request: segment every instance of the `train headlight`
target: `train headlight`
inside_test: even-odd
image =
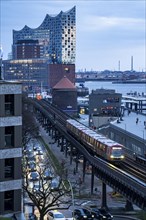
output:
[[[114,158],[114,156],[112,155],[110,155],[110,158]]]
[[[125,158],[124,155],[121,155],[121,159],[124,159]]]

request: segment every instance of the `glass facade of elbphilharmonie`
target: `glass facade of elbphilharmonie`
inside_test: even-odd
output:
[[[36,40],[39,42],[40,48],[40,58],[44,58],[47,59],[50,64],[54,63],[61,64],[75,64],[76,42],[76,10],[75,5],[73,8],[66,12],[62,12],[62,11],[57,15],[49,15],[47,14],[44,20],[40,26],[38,27],[33,29],[25,25],[23,29],[19,30],[20,31],[13,30],[13,40],[12,51],[13,59],[19,59],[17,51],[18,47],[18,42],[24,40]],[[23,47],[22,49],[22,54],[23,52]]]

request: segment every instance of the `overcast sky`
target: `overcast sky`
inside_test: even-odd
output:
[[[96,0],[76,0],[72,1],[68,0],[63,1],[59,0],[0,0],[1,19],[0,32],[0,43],[2,46],[4,52],[3,59],[7,59],[7,54],[11,51],[12,39],[12,29],[19,30],[26,25],[32,28],[37,28],[43,21],[47,13],[48,14],[59,14],[60,11],[67,11],[76,5],[76,25],[77,29],[76,34],[76,71],[81,70],[103,70],[107,69],[112,70],[118,70],[120,60],[120,70],[131,70],[131,56],[133,56],[134,70],[140,71],[146,69],[146,0],[100,0],[102,1]]]

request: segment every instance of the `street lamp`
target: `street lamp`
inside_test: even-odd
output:
[[[70,181],[71,180],[67,180],[69,184],[71,191],[72,197],[73,211],[73,220],[74,220],[74,212],[75,206],[74,199],[74,195],[72,185]]]

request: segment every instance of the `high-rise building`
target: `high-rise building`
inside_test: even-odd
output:
[[[9,80],[19,80],[23,85],[23,89],[27,91],[38,92],[40,91],[42,87],[46,90],[51,90],[56,83],[65,75],[72,83],[75,83],[75,64],[76,42],[76,8],[74,7],[66,12],[61,12],[57,15],[52,16],[47,14],[43,22],[38,28],[32,29],[25,25],[23,29],[19,30],[20,31],[13,30],[12,58],[8,60],[3,61],[4,79]]]
[[[11,217],[15,212],[17,216],[18,215],[23,213],[21,212],[22,206],[22,174],[21,170],[22,148],[21,140],[22,132],[22,110],[21,103],[22,89],[22,85],[16,81],[12,82],[0,80],[0,216],[4,216],[9,214]]]
[[[52,16],[47,14],[44,20],[40,26],[36,28],[33,29],[25,25],[23,29],[19,30],[20,31],[13,30],[13,42],[12,49],[13,59],[19,59],[19,57],[23,57],[23,53],[25,52],[26,44],[24,41],[25,45],[21,45],[21,49],[22,55],[18,54],[18,46],[20,49],[20,43],[24,40],[37,40],[40,46],[41,50],[40,57],[48,59],[48,60],[50,64],[54,63],[61,64],[75,64],[76,41],[76,10],[75,5],[73,8],[66,12],[62,12],[62,10],[58,15]],[[29,58],[31,57],[25,57],[27,58],[25,59]]]

